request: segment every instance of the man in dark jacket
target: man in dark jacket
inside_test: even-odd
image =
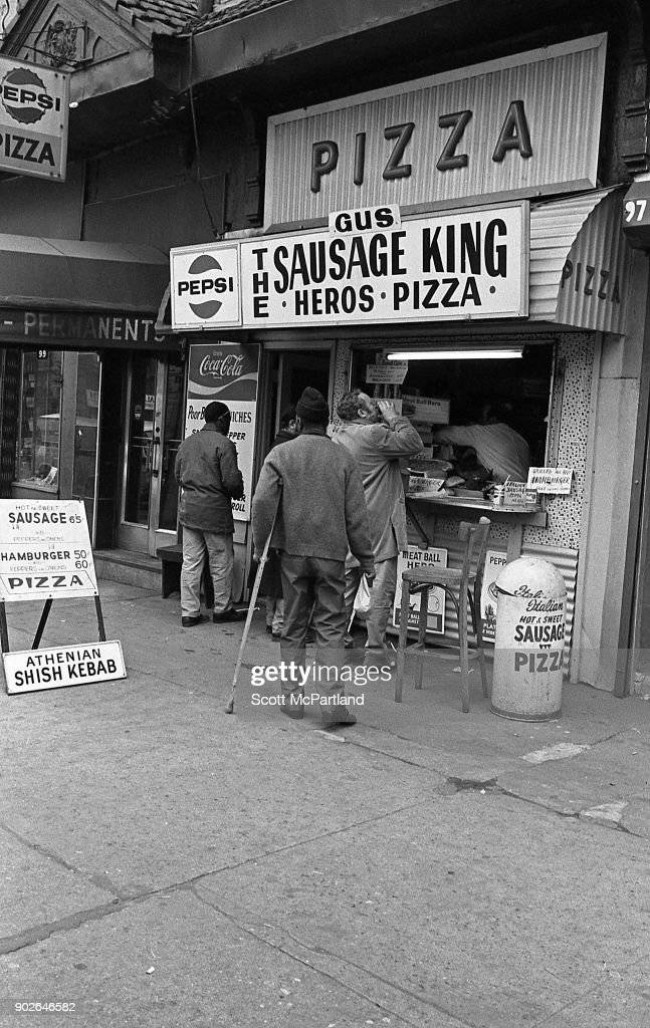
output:
[[[280,551],[281,571],[284,599],[284,630],[280,645],[283,665],[305,670],[304,666],[309,617],[316,636],[318,664],[334,669],[333,678],[326,678],[328,689],[321,709],[325,724],[353,723],[356,719],[347,706],[337,671],[344,658],[344,638],[346,629],[345,590],[345,561],[348,550],[353,553],[370,579],[374,578],[374,564],[362,481],[354,459],[343,447],[335,446],[326,434],[330,411],[322,394],[313,388],[306,388],[296,406],[300,434],[293,440],[272,448],[263,465],[252,506],[252,522],[255,550],[260,554],[270,533],[276,507],[278,514],[271,544]],[[303,685],[292,678],[283,682],[283,712],[296,719],[303,716]]]
[[[217,623],[237,619],[241,616],[232,605],[233,553],[234,526],[231,501],[244,495],[243,477],[238,467],[236,446],[227,438],[230,425],[230,410],[222,402],[212,402],[205,407],[203,428],[183,441],[178,451],[175,464],[175,476],[181,488],[179,519],[183,527],[183,563],[181,573],[181,606],[183,627],[191,627],[205,620],[200,613],[200,585],[205,555],[207,549],[214,590],[213,622]]]

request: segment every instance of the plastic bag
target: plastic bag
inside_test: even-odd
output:
[[[371,593],[366,574],[363,574],[354,600],[353,608],[355,615],[361,618],[365,618],[370,610],[371,602]]]

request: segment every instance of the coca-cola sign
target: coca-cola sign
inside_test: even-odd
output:
[[[254,400],[256,396],[258,361],[258,344],[244,345],[230,343],[224,343],[211,346],[203,345],[191,347],[188,391],[195,397],[208,397],[226,402],[230,400]]]
[[[216,355],[213,353],[204,357],[199,366],[199,375],[203,377],[211,377],[216,379],[227,378],[236,378],[241,374],[245,356],[232,353],[221,355]]]

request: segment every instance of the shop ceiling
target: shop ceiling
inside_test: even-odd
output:
[[[236,5],[232,9],[232,20],[223,20],[191,34],[156,37],[154,51],[156,79],[179,95],[190,87],[212,83],[222,96],[236,95],[242,100],[277,103],[296,107],[296,82],[300,83],[300,104],[348,94],[353,80],[355,90],[393,83],[529,49],[541,42],[550,43],[616,27],[616,0],[602,0],[598,6],[584,0],[508,0],[498,3],[477,4],[474,0],[395,0],[329,0],[287,0],[239,18]]]

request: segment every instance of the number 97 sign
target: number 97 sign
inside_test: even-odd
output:
[[[80,501],[0,500],[0,601],[30,601],[42,599],[97,596],[98,591],[84,504]]]

